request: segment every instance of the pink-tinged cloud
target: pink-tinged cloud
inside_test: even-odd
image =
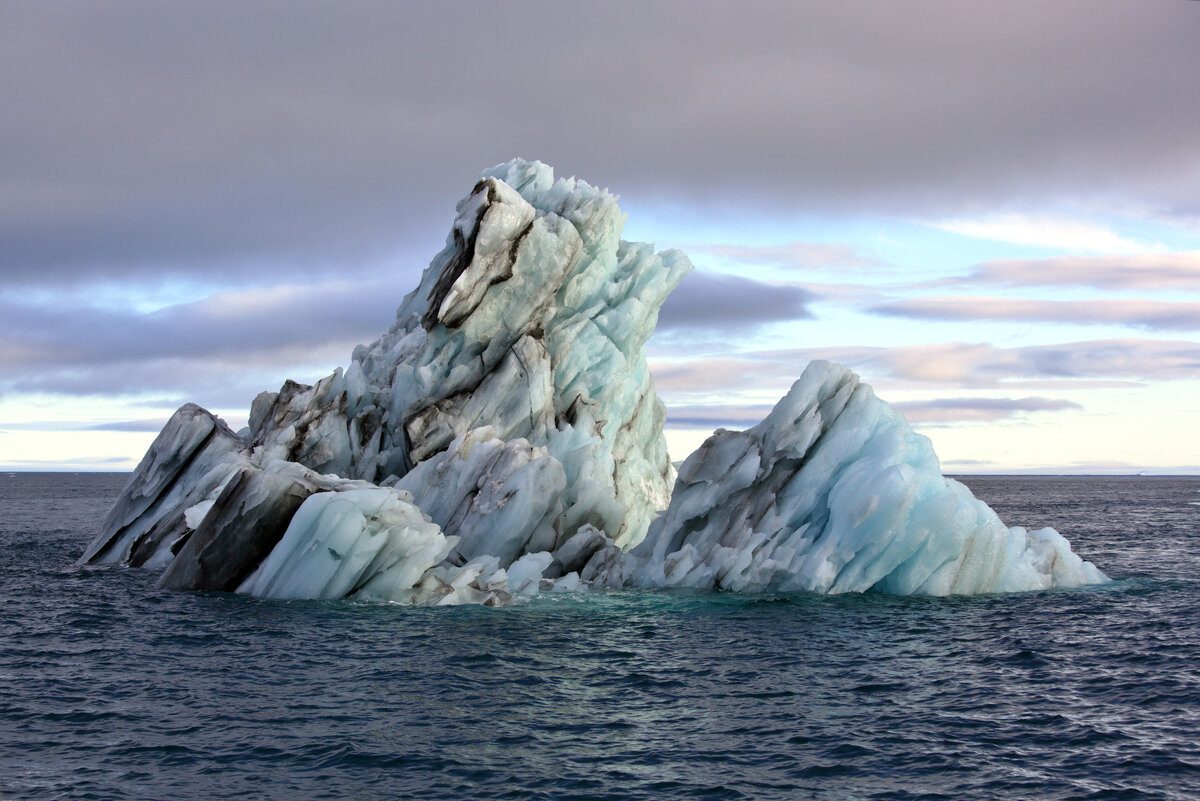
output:
[[[1109,229],[1090,221],[1049,216],[1011,213],[1002,213],[979,218],[936,221],[927,223],[932,227],[974,238],[1038,247],[1048,247],[1095,253],[1133,253],[1145,249],[1143,244],[1121,236]]]
[[[1036,466],[1024,466],[1017,470],[1001,467],[996,461],[969,459],[948,459],[941,462],[947,473],[959,475],[966,484],[979,495],[981,490],[986,491],[987,485],[975,485],[975,480],[985,475],[1042,475],[1059,476],[1116,475],[1127,476],[1134,473],[1157,476],[1194,476],[1200,473],[1200,465],[1178,465],[1167,467],[1138,464],[1122,461],[1082,461]]]
[[[62,431],[101,431],[147,433],[158,433],[169,420],[168,416],[155,418],[100,422],[39,421],[10,423],[0,422],[0,432],[15,431],[37,431],[41,432]]]
[[[740,276],[696,271],[687,276],[660,308],[657,331],[686,330],[693,333],[698,330],[723,331],[755,329],[767,323],[814,318],[808,306],[815,298],[814,294],[801,286],[769,283]]]
[[[771,404],[732,405],[720,404],[710,405],[668,405],[666,425],[668,428],[707,429],[723,428],[732,429],[744,429],[756,425],[763,420],[772,409]]]
[[[951,343],[883,349],[856,365],[864,373],[879,372],[891,378],[918,382],[973,387],[1038,383],[1045,386],[1047,381],[1055,381],[1057,386],[1066,389],[1072,382],[1170,380],[1196,379],[1200,374],[1200,342],[1131,339],[1110,339],[1012,348],[999,348],[989,344],[969,343]]]
[[[397,292],[387,279],[374,278],[360,281],[345,280],[216,293],[201,300],[164,307],[150,313],[85,304],[38,304],[0,299],[0,365],[12,380],[15,373],[27,378],[58,369],[87,369],[118,363],[127,365],[155,360],[211,359],[250,360],[265,355],[267,361],[278,363],[299,354],[347,353],[356,343],[373,340],[394,318]]]
[[[867,311],[877,315],[936,321],[1003,320],[1023,322],[1065,322],[1085,324],[1114,324],[1156,330],[1200,330],[1200,303],[1163,301],[1106,299],[1102,300],[1070,301],[1015,299],[984,297],[938,297],[893,302],[870,307]]]
[[[850,244],[793,241],[782,245],[748,246],[725,244],[715,244],[690,247],[689,252],[710,254],[732,262],[797,269],[810,269],[828,267],[871,267],[886,266],[886,262],[863,254]]]
[[[1073,286],[1117,290],[1177,290],[1200,291],[1200,251],[1186,251],[1177,253],[1086,257],[1076,256],[1036,259],[1004,259],[985,262],[975,266],[961,282],[1022,286]]]
[[[23,393],[142,395],[152,393],[169,396],[168,407],[188,398],[211,408],[243,407],[261,390],[274,388],[286,377],[309,382],[344,364],[355,344],[373,340],[395,316],[394,290],[386,279],[373,278],[360,281],[327,281],[316,284],[217,293],[202,300],[165,307],[150,313],[82,304],[39,305],[0,299],[0,397]]]
[[[657,390],[666,393],[699,393],[728,392],[730,387],[772,386],[786,380],[789,374],[794,378],[798,378],[806,362],[794,363],[784,363],[737,358],[724,358],[718,359],[704,358],[682,362],[655,362],[650,365]]]
[[[761,351],[723,358],[651,363],[657,388],[668,399],[727,394],[731,390],[782,393],[801,373],[810,360],[820,358],[843,363],[857,371],[869,383],[885,382],[890,386],[940,386],[950,388],[1012,388],[1065,390],[1104,387],[1135,386],[1144,381],[1194,380],[1200,376],[1200,343],[1189,341],[1110,339],[1002,349],[991,344],[954,342],[889,348],[855,347]]]
[[[932,423],[980,422],[991,422],[1027,413],[1051,411],[1079,410],[1083,408],[1080,404],[1065,400],[1031,396],[1023,398],[945,398],[929,400],[896,402],[892,404],[911,424]]]
[[[1029,413],[1083,409],[1082,405],[1066,400],[1032,396],[1021,398],[948,398],[892,403],[893,407],[902,413],[907,421],[913,425],[967,422],[991,422]],[[704,405],[668,405],[666,427],[713,429],[719,427],[734,429],[750,428],[762,421],[773,408],[768,404],[708,404]]]

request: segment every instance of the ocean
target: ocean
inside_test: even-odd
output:
[[[128,475],[0,473],[0,796],[6,799],[806,799],[1200,799],[1200,477],[964,477],[964,481],[1010,525],[1054,526],[1115,582],[1081,590],[937,599],[882,596],[750,596],[623,591],[549,595],[512,608],[412,608],[339,602],[276,602],[216,593],[155,591],[155,575],[141,570],[74,566]]]

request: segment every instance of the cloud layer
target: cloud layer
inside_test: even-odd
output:
[[[794,241],[783,245],[767,246],[748,246],[724,244],[708,245],[692,249],[696,252],[708,253],[729,261],[744,264],[780,267],[801,270],[831,267],[873,267],[885,265],[881,260],[861,254],[854,246],[842,243],[829,243]]]
[[[1042,323],[1064,322],[1069,323],[1122,325],[1160,331],[1187,331],[1200,330],[1200,302],[1182,302],[1129,299],[1107,299],[1080,301],[1065,301],[956,296],[915,299],[881,304],[868,308],[869,312],[880,315],[913,319],[947,321],[999,320]]]
[[[201,4],[124,0],[95,4],[46,0],[0,4],[0,396],[116,394],[237,409],[286,374],[307,381],[346,361],[352,345],[378,336],[446,233],[455,206],[483,168],[519,154],[621,192],[625,210],[685,241],[788,241],[831,221],[831,242],[798,241],[771,247],[708,245],[709,263],[739,264],[738,276],[696,272],[663,307],[657,350],[680,357],[654,367],[667,400],[681,401],[671,425],[744,424],[817,357],[846,362],[883,387],[1036,391],[1194,378],[1200,369],[1196,342],[1112,339],[1015,348],[970,341],[885,348],[912,319],[1094,322],[1177,332],[1200,328],[1200,305],[1178,298],[1092,302],[958,298],[911,299],[910,268],[937,295],[970,287],[1087,287],[1113,293],[1200,291],[1200,254],[1153,254],[1154,245],[1087,221],[1144,214],[1157,224],[1200,220],[1200,106],[1193,98],[1200,3],[1125,0],[916,0],[906,3],[777,0],[748,4],[651,0],[576,5],[516,0],[500,5],[364,0],[335,7],[316,0],[215,0]],[[816,304],[853,347],[762,350],[763,324],[810,319]],[[1031,394],[994,407],[912,405],[914,415],[1002,415],[1054,411],[1055,398]],[[965,276],[943,277],[993,254],[981,238],[1085,255],[980,262]],[[939,272],[914,268],[928,239],[960,245],[970,256]],[[764,267],[826,270],[827,284],[773,284],[753,279]],[[834,270],[886,273],[892,286],[858,287]],[[902,221],[928,221],[978,242],[919,230],[915,237]],[[743,390],[758,392],[746,406],[704,406]],[[716,348],[716,359],[681,361],[690,349]],[[192,299],[146,312],[151,289],[157,298]],[[852,223],[883,220],[879,233]]]
[[[666,331],[699,328],[715,330],[751,329],[772,322],[814,318],[807,305],[816,298],[811,292],[798,286],[773,284],[738,276],[710,273],[697,270],[689,274],[661,307],[658,322],[658,330]]]
[[[1019,398],[942,398],[930,400],[897,402],[892,404],[911,424],[932,423],[982,422],[992,422],[1032,412],[1082,410],[1082,405],[1068,400],[1039,397]]]
[[[48,0],[0,5],[0,176],[0,267],[8,283],[151,277],[204,270],[236,280],[247,262],[293,272],[376,257],[407,241],[421,254],[436,251],[450,209],[481,168],[520,154],[619,189],[635,203],[656,200],[754,215],[882,211],[945,216],[1034,196],[1090,199],[1101,195],[1170,214],[1200,213],[1193,188],[1200,173],[1200,104],[1180,101],[1192,97],[1200,16],[1195,3],[1108,0],[852,3],[794,0],[750,4],[647,2],[551,5],[533,0],[461,8],[455,4],[370,0],[334,7],[314,0],[188,4],[125,0],[98,5]]]
[[[858,371],[868,383],[901,388],[928,386],[981,389],[1004,386],[1030,389],[1129,386],[1152,381],[1195,380],[1200,374],[1200,342],[1134,339],[1108,339],[1008,348],[982,343],[957,342],[897,347],[844,347],[758,351],[735,356],[678,361],[655,361],[650,365],[659,391],[675,398],[717,393],[724,387],[780,392],[793,382],[811,359],[827,359],[845,364]]]
[[[77,303],[52,305],[0,300],[0,398],[11,393],[50,392],[70,395],[166,393],[172,405],[189,398],[220,407],[232,402],[241,406],[263,388],[264,375],[275,376],[279,369],[319,365],[324,372],[346,362],[354,345],[376,339],[390,324],[403,291],[384,279],[362,282],[342,281],[217,293],[200,301],[173,305],[149,313]]]
[[[1072,401],[1031,396],[1022,398],[941,398],[929,400],[895,402],[891,405],[903,414],[906,420],[912,425],[968,422],[990,422],[1036,412],[1072,410],[1081,410],[1083,406]],[[714,404],[669,406],[667,412],[667,428],[714,429],[720,427],[732,429],[747,429],[762,421],[772,409],[771,405],[731,405]]]
[[[958,280],[970,284],[991,284],[1025,287],[1087,287],[1119,291],[1156,291],[1165,290],[1200,291],[1200,251],[1084,257],[1078,256],[1030,259],[1004,259],[988,261],[975,266],[968,275]]]
[[[1098,253],[1135,253],[1145,248],[1142,243],[1119,235],[1100,225],[1086,221],[1011,213],[978,218],[956,219],[931,222],[932,227],[970,237],[1028,246]]]

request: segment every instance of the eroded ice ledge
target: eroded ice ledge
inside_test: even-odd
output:
[[[233,591],[278,598],[353,598],[411,603],[501,603],[546,589],[571,590],[593,586],[682,587],[745,591],[884,592],[940,594],[1039,589],[1104,581],[1056,532],[1009,529],[962,485],[943,478],[930,444],[845,368],[816,361],[762,424],[745,432],[718,432],[687,460],[676,484],[663,435],[664,409],[653,388],[643,349],[664,299],[692,267],[682,254],[620,240],[624,219],[613,195],[575,179],[557,180],[544,164],[515,160],[487,171],[457,210],[449,238],[380,340],[355,349],[349,366],[309,387],[291,382],[254,400],[247,429],[236,433],[197,405],[183,406],[161,431],[81,561],[161,569],[160,587]]]

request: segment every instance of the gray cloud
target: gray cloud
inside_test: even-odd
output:
[[[673,399],[700,394],[719,393],[732,386],[742,388],[753,387],[757,388],[787,386],[786,381],[798,379],[807,361],[791,362],[732,357],[728,358],[704,358],[685,361],[660,362],[652,361],[650,367],[657,391],[663,394],[670,407]]]
[[[893,302],[869,307],[866,311],[878,315],[913,319],[946,321],[999,320],[1038,322],[1065,322],[1091,324],[1114,324],[1156,330],[1200,330],[1200,302],[1182,302],[1129,299],[1110,299],[1079,301],[1063,301],[973,297],[936,297]]]
[[[1111,290],[1173,290],[1200,291],[1200,251],[1089,257],[1083,256],[1031,259],[1008,259],[988,261],[975,266],[967,276],[949,282],[997,284],[1011,286],[1083,286]]]
[[[122,472],[130,470],[136,466],[138,460],[132,458],[115,456],[113,457],[83,457],[54,460],[24,459],[14,459],[6,461],[5,466],[8,470],[53,471],[103,471]]]
[[[942,424],[964,422],[992,422],[1029,413],[1083,409],[1080,404],[1067,400],[1031,396],[1020,398],[942,398],[926,400],[896,402],[891,405],[903,414],[910,424]],[[719,427],[741,429],[752,427],[762,421],[771,410],[772,405],[672,405],[667,407],[667,428],[711,429]]]
[[[0,397],[10,393],[49,393],[78,396],[149,397],[136,405],[157,411],[176,408],[186,402],[194,402],[211,410],[245,410],[256,395],[263,390],[276,390],[288,378],[309,384],[330,373],[337,364],[346,364],[346,353],[331,354],[325,363],[302,361],[303,354],[284,354],[294,360],[280,364],[275,353],[242,359],[228,358],[161,359],[121,362],[97,366],[47,367],[18,376],[0,380]]]
[[[277,356],[286,350],[291,358],[374,338],[390,324],[402,293],[380,283],[328,282],[319,284],[219,293],[195,302],[179,304],[148,313],[94,306],[29,304],[0,299],[0,333],[5,344],[0,351],[0,366],[9,372],[76,367],[165,359]]]
[[[1003,349],[987,343],[952,343],[895,347],[853,347],[770,350],[726,357],[650,363],[656,385],[669,403],[686,403],[686,398],[719,392],[727,386],[783,393],[812,359],[826,359],[844,364],[859,372],[866,382],[894,389],[934,386],[969,388],[1080,389],[1085,388],[1135,386],[1144,381],[1191,380],[1200,375],[1200,343],[1187,341],[1109,339]]]
[[[372,277],[362,280],[337,280],[215,293],[200,301],[171,305],[149,313],[80,303],[30,303],[0,297],[0,395],[10,392],[55,392],[71,394],[166,392],[186,398],[198,388],[224,405],[231,398],[251,397],[272,381],[282,380],[278,369],[318,364],[345,365],[354,345],[376,339],[394,319],[395,310],[407,289],[389,278]],[[662,309],[659,327],[664,331],[745,329],[769,322],[810,317],[806,305],[812,294],[799,287],[770,285],[742,277],[692,273]]]
[[[1032,412],[1072,410],[1079,410],[1083,408],[1080,404],[1065,400],[1031,396],[1023,398],[942,398],[930,400],[896,402],[891,405],[902,413],[908,422],[915,425],[925,423],[990,422]]]
[[[211,408],[243,408],[259,391],[276,388],[286,377],[310,382],[347,363],[353,346],[376,338],[389,326],[404,290],[393,287],[389,280],[343,281],[218,293],[200,301],[173,305],[148,313],[90,305],[49,305],[0,300],[0,394],[42,392],[76,395],[158,393],[168,395],[151,404],[156,408],[171,407],[189,399]]]
[[[132,431],[136,432],[159,431],[167,421],[167,417],[155,420],[120,421],[109,423],[84,424],[61,421],[7,422],[0,422],[0,431],[4,432],[15,431]]]
[[[1129,339],[1112,339],[1010,348],[999,348],[988,344],[956,343],[883,349],[861,361],[864,369],[880,370],[891,377],[912,382],[965,386],[986,387],[1000,384],[1030,386],[1039,380],[1056,379],[1061,383],[1040,385],[1068,387],[1073,382],[1106,381],[1179,380],[1194,379],[1200,369],[1200,342]]]
[[[772,409],[772,405],[674,405],[667,408],[666,428],[713,429],[720,427],[732,429],[744,429],[756,425],[763,420]]]
[[[387,328],[406,289],[389,278],[372,277],[362,280],[337,280],[220,292],[198,301],[171,305],[149,313],[82,303],[31,303],[0,297],[0,393],[50,392],[74,395],[160,393],[226,408],[243,405],[261,389],[273,388],[286,376],[309,381],[346,362],[354,345],[373,340]],[[806,305],[813,295],[800,287],[771,285],[741,277],[692,273],[661,310],[660,330],[697,332],[752,328],[763,323],[809,317]],[[311,376],[304,375],[314,365],[324,365]],[[299,375],[283,375],[280,370],[297,370]]]
[[[860,253],[855,247],[845,244],[795,241],[784,245],[758,246],[747,246],[723,244],[707,245],[691,249],[691,251],[708,253],[729,261],[747,264],[776,266],[798,270],[831,267],[874,267],[885,266],[886,262]]]
[[[753,328],[767,323],[801,319],[814,319],[807,307],[816,297],[804,288],[792,285],[771,284],[743,277],[695,271],[687,276],[660,309],[658,329],[665,331],[698,328],[724,330]]]
[[[132,432],[153,433],[159,432],[167,422],[169,418],[155,418],[153,419],[131,420],[94,424],[86,427],[86,430],[97,431]]]
[[[619,190],[633,206],[663,200],[725,215],[898,211],[910,215],[945,215],[1037,197],[1089,200],[1100,195],[1166,213],[1197,213],[1192,189],[1200,167],[1200,105],[1192,102],[1200,10],[1186,2],[923,0],[901,4],[833,4],[814,0],[751,4],[642,2],[559,4],[522,0],[499,5],[366,0],[334,7],[314,0],[186,4],[133,0],[94,4],[46,0],[0,5],[0,268],[8,285],[198,274],[247,281],[246,264],[267,273],[344,269],[398,249],[428,255],[440,246],[450,210],[482,167],[522,154]]]
[[[122,420],[99,422],[39,421],[29,422],[0,422],[0,434],[15,431],[60,432],[110,432],[133,433],[159,433],[168,421],[169,417],[157,417],[148,419]],[[247,415],[238,415],[225,418],[226,423],[236,430],[245,425],[247,421]]]
[[[966,477],[963,482],[970,485],[970,475],[1073,475],[1077,476],[1096,475],[1128,475],[1133,474],[1157,476],[1191,476],[1200,475],[1200,465],[1179,465],[1170,467],[1141,465],[1122,461],[1078,461],[1055,465],[1033,467],[1027,466],[1017,469],[996,469],[997,463],[992,461],[962,459],[956,460],[942,460],[943,467],[959,467],[966,468]],[[992,469],[983,470],[984,466]]]
[[[0,431],[101,431],[155,433],[161,430],[168,420],[166,417],[149,419],[116,421],[101,423],[74,423],[62,421],[44,421],[9,423],[0,422]]]

